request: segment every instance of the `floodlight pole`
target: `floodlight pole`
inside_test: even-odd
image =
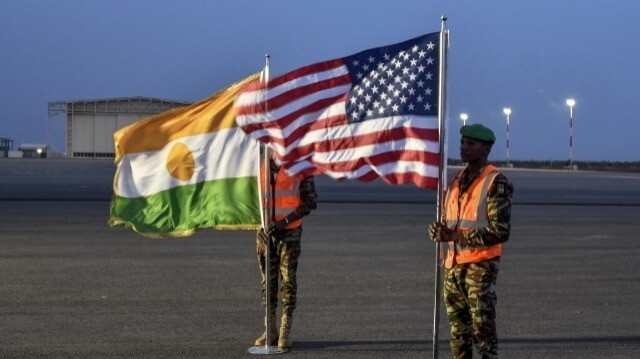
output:
[[[509,137],[510,121],[511,108],[503,108],[503,113],[506,115],[507,127],[506,150],[506,165],[508,168],[510,163],[509,160],[509,145],[510,141]]]
[[[570,107],[569,130],[569,168],[573,170],[573,142],[572,138],[573,116],[573,106],[575,105],[576,101],[572,98],[568,98],[565,103]]]
[[[463,126],[466,126],[466,121],[467,121],[469,116],[468,115],[467,113],[461,113],[460,116],[460,118],[463,122]]]

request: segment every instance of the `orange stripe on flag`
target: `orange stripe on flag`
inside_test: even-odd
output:
[[[228,87],[204,100],[192,105],[171,110],[148,118],[118,130],[114,135],[114,139],[116,155],[115,162],[118,163],[120,158],[126,154],[160,150],[168,143],[179,138],[190,136],[216,132],[222,129],[236,127],[235,119],[236,113],[234,102],[242,88],[249,83],[259,80],[260,74],[256,73]]]

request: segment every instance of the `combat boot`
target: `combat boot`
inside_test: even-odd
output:
[[[268,327],[270,339],[271,341],[270,346],[275,346],[278,342],[278,335],[276,323],[276,318],[275,309],[269,312],[269,327]],[[267,332],[265,331],[260,337],[255,340],[255,346],[265,346],[267,338]],[[265,316],[265,328],[267,319]]]
[[[278,347],[282,349],[291,348],[293,344],[291,337],[292,317],[292,313],[283,313],[281,320],[279,336],[278,343]]]

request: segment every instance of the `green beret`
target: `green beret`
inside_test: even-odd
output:
[[[475,139],[492,144],[495,142],[495,136],[492,130],[480,124],[474,124],[470,125],[466,125],[461,127],[460,132],[461,135],[466,137]]]

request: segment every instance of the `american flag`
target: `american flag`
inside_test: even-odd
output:
[[[438,103],[439,55],[439,33],[432,33],[397,44],[366,50],[354,55],[306,66],[273,79],[266,83],[254,82],[245,87],[235,103],[237,110],[236,122],[248,135],[268,145],[277,159],[289,174],[298,178],[320,174],[325,174],[335,179],[352,179],[370,181],[378,177],[391,184],[413,183],[422,188],[437,188],[439,159]]]

